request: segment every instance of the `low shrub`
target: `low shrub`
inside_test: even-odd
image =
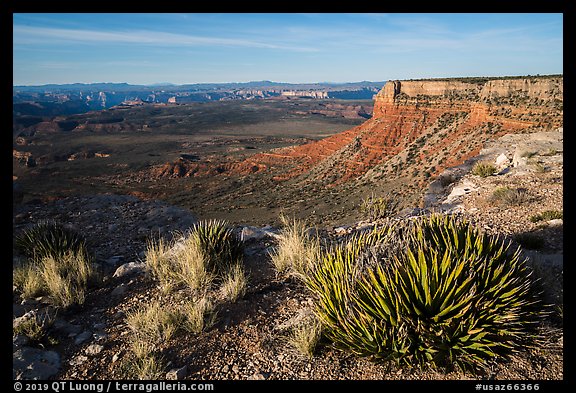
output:
[[[530,221],[534,223],[541,221],[547,221],[555,219],[563,219],[563,213],[562,211],[554,210],[547,210],[530,217]]]
[[[383,196],[377,197],[373,194],[363,199],[360,206],[360,210],[369,220],[374,221],[379,219],[388,217],[394,214],[398,207],[398,199],[392,194],[388,193],[387,195]]]
[[[493,164],[489,162],[478,162],[472,167],[471,174],[476,175],[484,178],[485,177],[491,176],[497,173],[498,172],[498,168]]]
[[[508,206],[513,205],[520,205],[530,201],[530,197],[526,188],[521,188],[498,187],[493,192],[490,198],[491,201],[497,203]]]

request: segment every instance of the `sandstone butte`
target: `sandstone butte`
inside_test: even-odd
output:
[[[227,164],[214,170],[202,164],[170,163],[156,171],[165,176],[195,176],[226,172],[230,174],[245,175],[270,172],[278,182],[302,176],[331,185],[355,179],[373,180],[408,170],[436,175],[446,168],[461,164],[467,159],[477,155],[486,141],[506,134],[555,129],[563,125],[563,76],[548,76],[511,79],[497,79],[478,82],[452,80],[388,81],[375,97],[373,116],[361,125],[318,141],[256,154],[241,162]]]

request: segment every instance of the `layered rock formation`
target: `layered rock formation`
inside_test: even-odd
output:
[[[354,179],[366,182],[411,174],[416,181],[423,181],[447,167],[459,164],[478,153],[485,141],[510,133],[527,132],[555,129],[563,125],[563,77],[535,77],[527,78],[491,80],[478,83],[474,80],[389,81],[375,97],[373,117],[359,126],[316,142],[255,155],[234,167],[234,171],[245,174],[273,169],[276,180],[285,180],[304,175],[307,180],[321,181],[326,184],[337,184]]]

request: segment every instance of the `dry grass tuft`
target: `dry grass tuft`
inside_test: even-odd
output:
[[[181,311],[184,319],[183,320],[182,326],[185,330],[195,334],[197,334],[213,326],[216,321],[217,313],[213,304],[207,296],[203,296],[195,302],[186,303],[182,306]]]
[[[230,268],[224,278],[220,287],[220,293],[224,299],[230,302],[234,302],[241,298],[245,295],[247,287],[247,279],[243,268],[241,264],[236,264]]]
[[[270,256],[278,276],[282,276],[287,277],[291,276],[303,279],[307,276],[314,263],[318,260],[320,252],[320,243],[318,238],[310,235],[304,222],[294,219],[290,220],[284,216],[281,216],[281,220],[284,226],[279,236],[278,245]]]
[[[301,355],[309,359],[313,357],[316,348],[321,336],[322,331],[321,324],[314,318],[308,318],[302,323],[294,327],[288,337],[288,344]]]
[[[90,281],[98,277],[86,252],[80,252],[70,252],[57,256],[46,256],[39,260],[28,261],[22,266],[14,268],[13,272],[14,282],[24,298],[29,298],[42,294],[46,294],[54,305],[65,308],[75,304],[83,304],[86,296],[86,290]]]
[[[530,196],[526,188],[512,188],[505,186],[503,187],[499,187],[494,190],[490,198],[490,201],[501,204],[507,206],[516,205],[520,205],[526,203],[530,201]]]
[[[489,162],[477,162],[472,168],[471,173],[478,176],[482,177],[486,177],[494,175],[498,170],[495,165]]]
[[[182,322],[179,314],[169,308],[164,307],[157,300],[147,306],[128,315],[126,323],[133,333],[133,340],[154,344],[171,339],[174,334]]]

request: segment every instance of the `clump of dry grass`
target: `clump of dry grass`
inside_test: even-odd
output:
[[[283,227],[278,239],[278,245],[271,254],[271,259],[277,273],[277,275],[287,277],[291,276],[303,279],[307,276],[314,263],[318,259],[320,252],[320,243],[318,238],[310,235],[305,223],[299,220],[295,219],[290,220],[284,216],[280,216]]]
[[[188,289],[202,291],[210,287],[214,281],[223,281],[229,278],[229,271],[237,271],[237,266],[241,266],[243,254],[243,246],[241,241],[237,239],[232,230],[224,221],[203,221],[194,226],[190,233],[180,236],[177,241],[171,243],[161,239],[149,241],[146,252],[146,264],[151,275],[158,281],[163,292],[168,294],[173,288],[185,285]],[[237,274],[238,280],[241,275]]]
[[[124,361],[122,365],[122,372],[127,379],[154,380],[162,378],[167,366],[167,364],[163,356],[157,352],[154,345],[148,342],[139,340],[135,340],[130,343],[130,350],[131,354]]]
[[[185,303],[180,310],[183,316],[183,321],[182,326],[185,330],[195,334],[197,334],[213,326],[216,321],[217,313],[214,305],[210,299],[205,295],[196,301]]]
[[[28,318],[14,326],[13,327],[13,336],[19,335],[23,335],[35,342],[40,342],[46,337],[47,331],[54,322],[55,320],[55,315],[48,312],[44,312],[40,313],[35,313]]]
[[[489,162],[477,162],[472,168],[471,173],[478,176],[482,177],[486,177],[494,175],[498,170],[495,165]]]
[[[170,291],[174,283],[175,276],[173,273],[174,270],[172,265],[172,261],[169,255],[170,247],[163,238],[156,240],[148,240],[147,247],[145,254],[146,268],[149,274],[159,282],[162,292],[166,293]]]
[[[175,263],[177,272],[176,274],[178,279],[187,285],[191,290],[199,290],[204,288],[208,288],[214,279],[214,274],[209,271],[207,267],[208,261],[206,254],[197,243],[189,238],[184,240],[183,248],[176,252],[175,259]]]
[[[13,269],[13,281],[16,288],[20,291],[23,298],[32,298],[41,295],[44,289],[41,271],[38,264],[30,263],[26,263]]]
[[[395,213],[398,207],[399,202],[395,195],[389,193],[383,196],[378,197],[377,198],[373,192],[370,196],[363,199],[360,205],[360,209],[361,213],[365,214],[370,221],[374,221],[379,219],[388,217]]]
[[[147,270],[151,277],[158,281],[161,292],[182,299],[177,306],[166,307],[156,301],[128,316],[127,323],[133,333],[130,347],[132,352],[125,366],[126,374],[133,377],[153,379],[158,377],[166,366],[157,349],[162,342],[172,339],[180,330],[197,334],[213,326],[217,316],[216,306],[211,299],[215,294],[216,288],[213,283],[219,284],[218,290],[223,298],[232,302],[245,295],[247,284],[247,279],[242,265],[243,245],[224,221],[206,221],[196,224],[189,233],[176,236],[175,242],[162,239],[148,241],[146,253],[146,262]]]
[[[197,290],[207,288],[213,280],[213,274],[208,271],[207,266],[207,256],[200,248],[197,242],[189,238],[183,238],[173,244],[168,244],[165,240],[149,241],[146,252],[146,265],[149,272],[158,282],[163,293],[169,293],[173,288],[181,285],[185,285],[192,290]]]
[[[320,322],[314,318],[308,318],[302,323],[293,327],[288,339],[288,344],[299,354],[307,358],[312,358],[315,350],[320,339],[322,331],[322,328]]]
[[[30,260],[12,270],[15,284],[20,291],[23,297],[28,298],[40,295],[47,295],[53,305],[65,308],[75,304],[83,305],[86,295],[88,284],[98,276],[92,265],[90,257],[83,251],[79,252],[69,252],[57,256],[53,255],[45,256],[38,260]]]
[[[161,305],[157,300],[150,304],[128,315],[126,322],[128,327],[132,330],[134,339],[146,342],[155,343],[171,339],[174,334],[182,322],[179,313],[172,309]]]
[[[171,339],[182,325],[183,321],[181,313],[176,308],[163,306],[158,300],[153,302],[127,315],[126,324],[131,331],[129,347],[132,354],[126,360],[124,364],[124,373],[128,378],[145,379],[157,379],[161,377],[166,367],[164,359],[157,350],[158,346],[162,343]]]
[[[547,221],[555,219],[563,219],[563,212],[558,210],[547,210],[540,213],[534,215],[530,217],[530,221],[534,223],[541,221]]]
[[[530,196],[526,188],[512,188],[505,186],[503,187],[499,187],[494,190],[490,198],[490,201],[502,204],[503,205],[520,205],[530,201]]]
[[[243,268],[241,264],[236,264],[230,268],[223,279],[222,283],[220,287],[220,291],[223,298],[228,301],[233,302],[241,298],[245,295],[247,287],[247,280],[246,275]]]

